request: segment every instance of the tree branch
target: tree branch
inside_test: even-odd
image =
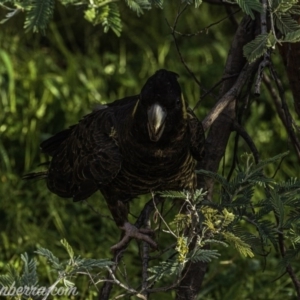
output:
[[[110,295],[114,282],[112,275],[112,273],[114,274],[115,273],[120,262],[127,247],[127,245],[124,246],[124,247],[120,249],[115,251],[114,254],[113,260],[115,264],[110,269],[111,272],[108,273],[107,278],[103,281],[105,281],[104,285],[103,285],[98,298],[100,300],[108,300],[110,299]],[[158,197],[153,198],[155,199],[150,199],[144,206],[138,218],[135,223],[136,228],[140,228],[145,224],[145,220],[149,220],[150,215],[153,211],[156,204],[157,204],[162,200]],[[145,256],[145,261],[143,256],[143,284],[145,284],[145,280],[144,276],[146,276],[145,272],[147,268],[149,259],[149,254],[146,258],[146,253]],[[144,298],[145,296],[147,300],[147,296],[143,295]],[[122,235],[121,238],[122,240]]]
[[[248,17],[244,17],[240,24],[233,40],[226,64],[225,71],[223,77],[227,77],[236,74],[240,74],[237,80],[234,78],[224,81],[220,91],[221,98],[210,113],[203,123],[206,129],[211,126],[205,145],[205,155],[203,161],[199,162],[199,168],[215,172],[217,171],[220,161],[225,151],[226,145],[231,132],[231,126],[232,122],[235,118],[235,103],[243,86],[248,78],[253,76],[257,69],[257,63],[248,65],[243,55],[243,46],[253,40],[255,32],[255,22]],[[185,275],[181,282],[176,295],[176,300],[194,300],[199,292],[207,269],[207,263],[201,262],[195,263],[188,263],[183,272]],[[208,191],[212,191],[213,187],[213,181],[206,180],[202,177],[198,177],[198,187],[205,187]]]
[[[238,78],[235,83],[230,89],[215,105],[209,113],[202,122],[203,127],[205,131],[209,128],[212,124],[221,114],[228,105],[228,104],[236,99],[240,92],[242,88],[248,79],[250,75],[251,74],[255,71],[257,67],[257,63],[250,64],[250,65],[247,63],[242,70]]]
[[[296,135],[294,130],[293,127],[293,119],[289,110],[288,106],[286,102],[284,90],[276,72],[272,65],[270,65],[269,68],[272,75],[275,81],[280,96],[282,108],[284,113],[286,122],[285,121],[287,132],[288,134],[294,147],[299,161],[300,161],[300,142]]]

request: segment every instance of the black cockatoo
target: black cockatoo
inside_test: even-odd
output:
[[[125,231],[123,240],[111,248],[116,249],[121,247],[132,237],[146,241],[155,247],[156,243],[146,234],[146,230],[137,228],[128,222],[128,201],[139,195],[157,191],[171,190],[194,189],[196,184],[195,164],[200,160],[205,138],[201,123],[187,106],[181,92],[176,73],[162,69],[158,71],[146,81],[139,95],[124,98],[102,106],[97,110],[84,117],[78,124],[58,133],[41,143],[41,150],[52,157],[47,171],[24,175],[26,179],[39,178],[45,178],[50,191],[64,198],[71,198],[75,201],[85,200],[98,190],[102,193],[118,227]]]

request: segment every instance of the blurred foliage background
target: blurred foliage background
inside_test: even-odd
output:
[[[53,134],[75,123],[97,105],[113,101],[122,97],[137,94],[147,78],[160,68],[165,68],[179,73],[183,92],[191,107],[195,105],[203,92],[187,72],[181,62],[165,19],[172,23],[176,15],[177,3],[169,1],[163,10],[153,9],[138,17],[124,5],[121,10],[123,29],[120,39],[111,30],[105,35],[101,26],[93,26],[82,18],[82,11],[73,7],[67,9],[57,4],[53,21],[47,30],[45,36],[23,32],[23,14],[18,16],[1,26],[0,37],[0,241],[0,269],[3,273],[8,262],[20,268],[20,254],[26,251],[32,257],[37,246],[48,248],[59,257],[67,257],[59,242],[60,238],[66,238],[76,253],[84,257],[103,258],[112,257],[109,248],[119,239],[119,233],[113,221],[108,220],[101,215],[110,215],[100,193],[95,194],[87,203],[74,203],[70,200],[62,199],[48,191],[44,182],[22,182],[21,175],[36,169],[41,162],[48,161],[39,151],[39,143]],[[281,299],[288,296],[292,299],[294,294],[289,277],[284,276],[277,280],[282,271],[276,253],[263,257],[257,253],[254,259],[245,259],[230,248],[221,248],[221,259],[211,262],[199,299]],[[236,28],[229,19],[204,30],[211,24],[226,16],[226,11],[219,7],[203,4],[198,10],[191,6],[180,18],[177,29],[184,33],[193,33],[205,29],[194,37],[178,37],[178,43],[183,57],[202,84],[209,89],[221,79],[230,44]],[[298,163],[289,144],[286,133],[276,113],[267,90],[262,88],[262,95],[251,99],[252,104],[244,123],[248,132],[253,139],[262,157],[267,158],[287,150],[291,153],[282,163],[275,177],[279,180],[299,176]],[[133,241],[130,245],[131,256],[126,257],[127,274],[136,274],[137,284],[140,270],[137,244]],[[88,284],[88,278],[82,277],[75,281],[81,293],[75,299],[91,299],[97,295],[96,289]],[[279,56],[275,50],[274,57],[286,91],[287,100],[292,107],[292,99]],[[228,146],[220,172],[227,173],[231,165],[234,133]],[[47,285],[55,279],[43,260],[39,259],[41,280]],[[215,102],[214,98],[206,97],[196,112],[202,120]],[[142,208],[146,197],[134,201],[136,211]],[[249,150],[242,139],[239,144],[239,155]],[[156,295],[155,299],[173,299],[174,295],[170,293],[162,296]],[[265,171],[270,175],[274,175],[277,165],[272,165]],[[242,15],[236,13],[235,18],[240,19]]]

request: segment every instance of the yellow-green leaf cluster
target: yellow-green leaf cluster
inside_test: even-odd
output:
[[[182,229],[189,227],[191,223],[191,215],[187,214],[177,214],[174,219],[170,224],[172,225],[176,225],[178,231],[184,230]]]
[[[227,241],[230,243],[233,243],[234,247],[238,250],[240,254],[246,257],[249,256],[250,258],[254,257],[254,253],[253,253],[249,244],[248,244],[239,237],[235,236],[233,233],[229,232],[222,232],[222,234],[226,240]]]
[[[177,244],[175,250],[178,251],[178,260],[180,263],[184,263],[189,250],[187,243],[187,238],[183,237],[178,237],[177,242]]]

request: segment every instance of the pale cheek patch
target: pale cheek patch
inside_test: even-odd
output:
[[[183,114],[183,118],[184,120],[187,119],[187,113],[186,104],[184,99],[183,94],[181,94],[182,108]]]
[[[140,100],[139,98],[138,101],[136,102],[136,106],[135,104],[132,114],[132,116],[133,118],[135,114]]]

